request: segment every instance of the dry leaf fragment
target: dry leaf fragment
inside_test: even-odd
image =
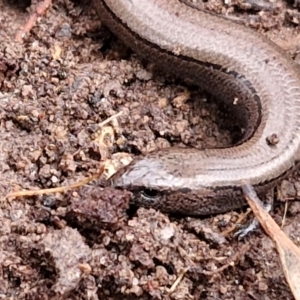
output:
[[[279,255],[285,277],[296,300],[300,300],[300,250],[281,229],[278,225],[274,220],[264,208],[263,204],[257,195],[254,189],[251,185],[247,184],[243,184],[242,187],[245,197],[248,203],[256,217],[265,231],[271,238],[274,242]]]

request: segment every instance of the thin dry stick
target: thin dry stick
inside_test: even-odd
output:
[[[237,228],[237,224],[241,224],[246,217],[248,216],[251,211],[249,208],[246,212],[241,215],[240,216],[233,226],[232,226],[228,229],[223,231],[222,234],[225,238],[227,236]]]
[[[208,275],[213,275],[217,273],[219,273],[223,271],[229,267],[234,265],[235,260],[236,261],[247,252],[250,248],[251,247],[247,244],[246,244],[242,246],[241,249],[230,258],[229,257],[229,262],[225,265],[213,271],[208,271],[204,270],[203,273],[203,274]]]
[[[45,13],[52,3],[52,0],[43,0],[38,4],[36,8],[36,12],[35,12],[32,14],[31,15],[26,23],[23,27],[23,28],[18,31],[15,37],[15,40],[18,42],[22,42],[23,38],[27,32],[28,34],[32,28],[35,24],[38,18],[39,17]]]
[[[121,111],[116,114],[108,118],[101,123],[100,122],[99,127],[102,127],[114,119],[122,115],[123,112]]]
[[[187,268],[183,270],[179,275],[175,281],[172,285],[168,292],[169,294],[174,292],[177,287],[182,280],[184,276],[188,270],[190,268]]]
[[[288,208],[288,201],[285,202],[284,211],[283,218],[281,224],[281,229],[284,225],[286,220],[286,216]]]
[[[65,192],[68,190],[76,188],[84,185],[87,184],[92,181],[99,178],[102,174],[105,166],[101,166],[99,173],[93,175],[83,180],[73,184],[67,186],[52,188],[48,189],[32,190],[28,190],[12,192],[7,195],[6,198],[15,197],[27,196],[38,195],[54,193],[59,192]]]

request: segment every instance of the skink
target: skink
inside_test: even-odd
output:
[[[162,149],[134,159],[131,164],[117,172],[111,179],[111,184],[117,188],[122,188],[132,191],[137,204],[156,208],[164,211],[192,215],[204,215],[225,212],[245,205],[240,185],[244,181],[254,186],[258,193],[262,194],[295,168],[300,158],[300,75],[296,65],[279,47],[263,36],[248,28],[211,14],[188,6],[181,0],[93,0],[96,10],[104,24],[126,44],[143,57],[152,60],[168,72],[186,79],[204,89],[226,103],[240,121],[245,130],[244,136],[240,143],[230,148],[201,150],[177,148]]]

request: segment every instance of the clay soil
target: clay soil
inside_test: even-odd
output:
[[[172,146],[190,146],[200,148],[230,146],[236,138],[236,126],[224,109],[206,94],[173,77],[156,70],[151,62],[141,60],[102,26],[89,1],[73,2],[66,0],[53,0],[52,5],[20,43],[15,41],[16,34],[35,11],[37,1],[0,1],[0,187],[1,191],[0,214],[0,299],[285,299],[293,299],[281,269],[279,259],[272,241],[261,229],[241,240],[226,231],[236,224],[244,210],[202,218],[168,215],[152,209],[131,207],[129,192],[101,188],[99,179],[87,185],[61,193],[6,199],[9,192],[28,189],[42,189],[70,185],[98,172],[102,162],[110,161],[111,170],[132,157],[160,148]],[[205,2],[205,8],[239,21],[268,36],[297,61],[300,42],[299,13],[294,3],[276,3],[270,12],[262,9],[270,7],[262,2],[255,6],[235,1],[224,3],[217,0]],[[288,211],[283,229],[295,243],[300,244],[300,207],[296,200],[288,203]],[[297,171],[275,189],[274,198],[298,200],[300,193]],[[284,203],[280,201],[271,214],[280,225],[283,217]],[[123,113],[106,124],[101,123],[120,112]]]

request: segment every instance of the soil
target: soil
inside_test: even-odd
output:
[[[53,1],[52,5],[23,39],[22,43],[14,41],[16,34],[35,10],[37,1],[0,1],[0,147],[1,196],[0,209],[0,299],[294,299],[283,275],[274,245],[262,229],[241,240],[224,233],[236,223],[243,211],[239,211],[203,218],[172,216],[150,209],[130,207],[130,193],[109,188],[104,189],[96,182],[62,193],[8,199],[6,195],[12,191],[50,188],[72,184],[98,172],[102,161],[111,161],[110,174],[119,165],[135,156],[157,149],[174,145],[207,148],[230,146],[235,139],[236,127],[224,110],[208,95],[176,79],[156,70],[150,62],[142,61],[102,26],[89,1],[73,2],[66,0]],[[270,5],[263,2],[244,3],[237,1],[210,0],[203,4],[205,8],[250,26],[266,35],[281,47],[298,62],[300,34],[298,26],[300,16],[295,3],[282,2]],[[295,243],[299,245],[300,225],[299,201],[288,203],[288,211],[283,229]],[[300,193],[299,177],[297,171],[275,189],[275,198],[298,200]],[[281,225],[285,205],[279,202],[272,215]],[[101,123],[120,112],[123,113],[106,124]]]

